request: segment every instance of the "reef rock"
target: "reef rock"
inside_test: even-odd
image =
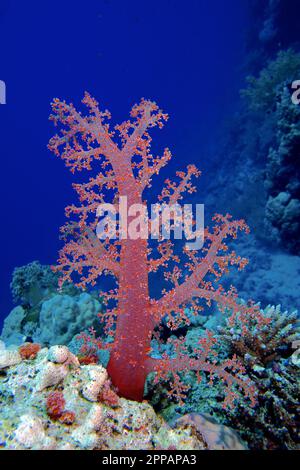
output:
[[[112,450],[167,449],[190,450],[215,449],[222,447],[220,441],[216,444],[212,439],[208,439],[208,434],[195,432],[193,423],[184,422],[172,428],[161,418],[147,402],[139,403],[121,398],[115,399],[116,395],[108,379],[106,370],[100,365],[80,365],[66,347],[54,346],[49,350],[45,348],[40,350],[34,359],[22,360],[19,354],[17,364],[5,367],[0,374],[0,449],[29,449],[36,450],[43,449],[70,450],[83,449]],[[47,411],[47,397],[55,391],[64,398],[57,406],[64,404],[64,412],[75,416],[74,420],[67,421],[51,418]],[[41,376],[49,378],[43,382],[45,386],[41,387]],[[106,393],[99,393],[102,387],[106,388]],[[6,350],[2,342],[1,355]],[[18,351],[8,351],[17,357]],[[224,448],[228,448],[228,440],[225,441]],[[50,380],[49,377],[56,377],[60,380]],[[60,374],[60,368],[64,368],[64,373]],[[87,391],[94,393],[87,397]]]

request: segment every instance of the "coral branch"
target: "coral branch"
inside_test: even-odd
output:
[[[204,278],[208,273],[212,273],[220,277],[227,269],[229,264],[233,265],[237,264],[241,270],[246,264],[247,260],[237,257],[233,251],[228,255],[219,256],[219,252],[229,250],[224,241],[227,237],[236,238],[238,230],[250,231],[248,227],[243,220],[237,221],[232,221],[229,215],[224,216],[217,215],[213,218],[217,223],[212,234],[206,231],[206,240],[210,243],[206,250],[207,252],[204,258],[199,259],[194,252],[187,252],[191,262],[185,265],[190,269],[190,274],[186,276],[182,283],[177,282],[176,287],[164,294],[158,301],[154,301],[152,307],[152,313],[158,323],[163,316],[172,311],[181,310],[180,307],[184,304],[190,301],[195,297],[199,297],[208,300],[215,300],[222,305],[226,305],[231,308],[235,305],[233,295],[226,296],[221,294],[220,290],[214,291],[210,283],[205,283]],[[221,272],[216,272],[214,266],[216,263]],[[229,301],[231,299],[231,306]]]
[[[174,376],[170,384],[170,389],[169,394],[181,402],[188,388],[181,382],[179,372],[196,371],[199,382],[202,379],[200,373],[208,373],[211,385],[214,380],[221,380],[226,387],[225,398],[223,404],[223,408],[233,408],[240,392],[250,401],[251,406],[255,405],[257,392],[255,386],[245,375],[245,368],[235,355],[231,358],[222,361],[218,361],[217,354],[214,348],[217,342],[217,340],[210,331],[206,331],[206,338],[199,338],[199,347],[193,351],[193,357],[190,358],[183,339],[174,344],[176,358],[171,358],[166,355],[161,359],[152,359],[149,363],[149,367],[156,372],[156,383],[162,380],[166,380],[170,381],[170,375]]]

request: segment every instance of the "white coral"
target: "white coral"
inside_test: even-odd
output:
[[[100,428],[103,422],[103,414],[101,405],[95,403],[91,408],[83,424],[76,429],[72,432],[71,437],[75,444],[80,446],[83,449],[94,449],[98,445],[100,438],[97,434],[97,432]]]
[[[75,366],[75,367],[79,367],[80,363],[76,356],[70,352],[67,346],[61,345],[55,345],[50,348],[48,354],[48,360],[54,363],[63,364],[63,363]]]
[[[54,438],[51,438],[46,435],[42,422],[39,418],[29,414],[25,414],[20,417],[20,423],[18,427],[15,432],[15,440],[23,447],[28,448],[34,449],[32,448],[46,449],[50,450],[56,448],[56,442]]]
[[[56,385],[63,381],[68,374],[68,366],[64,365],[57,365],[51,362],[47,362],[40,370],[36,378],[36,387],[37,391],[41,391],[48,387]]]
[[[0,369],[6,368],[18,364],[22,361],[22,359],[18,351],[16,350],[8,350],[5,348],[5,344],[1,341],[0,342]]]
[[[96,366],[89,365],[85,367],[89,368],[88,369],[89,381],[83,386],[82,391],[82,395],[88,400],[92,402],[97,402],[98,396],[104,384],[108,377],[107,371],[103,367],[98,365]]]

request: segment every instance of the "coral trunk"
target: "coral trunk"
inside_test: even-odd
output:
[[[145,240],[124,240],[122,243],[122,251],[121,256],[122,262],[122,267],[119,286],[120,292],[119,311],[116,328],[115,343],[112,350],[108,366],[108,371],[113,383],[117,388],[120,395],[126,398],[138,401],[142,401],[145,381],[148,373],[146,364],[150,348],[151,335],[153,328],[153,324],[150,316],[148,286],[148,273],[145,267],[147,263],[147,246]]]

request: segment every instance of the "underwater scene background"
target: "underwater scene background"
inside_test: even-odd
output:
[[[0,106],[2,176],[0,189],[2,214],[0,284],[0,341],[0,401],[2,405],[0,448],[118,448],[123,449],[142,448],[217,448],[221,435],[225,435],[220,448],[299,449],[299,363],[300,219],[300,104],[295,103],[293,83],[300,79],[299,0],[191,0],[185,3],[178,0],[142,1],[91,0],[86,3],[46,1],[41,4],[3,0],[0,5],[1,79],[6,84],[6,103]],[[164,318],[151,341],[152,357],[174,357],[173,341],[183,337],[190,357],[194,357],[198,341],[210,330],[217,341],[213,346],[219,357],[226,361],[235,357],[242,366],[245,379],[255,387],[257,403],[254,408],[243,394],[235,394],[232,406],[225,410],[223,403],[227,393],[223,381],[213,380],[204,372],[201,381],[190,371],[181,378],[185,399],[177,401],[171,381],[147,378],[144,395],[150,407],[122,399],[121,405],[104,369],[108,363],[109,351],[92,343],[87,351],[85,335],[92,326],[98,337],[106,338],[98,317],[107,308],[99,291],[111,281],[102,278],[84,291],[68,282],[58,291],[59,273],[52,271],[62,245],[58,230],[65,222],[64,208],[74,200],[73,182],[80,179],[69,173],[47,147],[53,133],[50,104],[56,96],[79,107],[85,90],[98,100],[102,110],[109,109],[114,124],[126,120],[130,110],[142,97],[156,102],[170,117],[162,132],[153,131],[152,152],[160,155],[163,148],[169,147],[174,157],[154,180],[147,193],[150,200],[162,189],[164,182],[191,163],[201,170],[202,176],[194,182],[198,192],[189,194],[184,201],[205,204],[205,226],[215,213],[230,214],[236,219],[245,219],[250,228],[250,234],[241,234],[229,246],[239,255],[250,260],[243,270],[231,269],[222,278],[224,289],[236,288],[241,305],[251,298],[261,313],[246,325],[237,317],[233,322],[229,312],[213,306],[193,316],[192,307],[185,312],[188,322],[172,328]],[[30,406],[38,409],[38,417],[31,416],[33,426],[41,430],[38,436],[27,435],[20,411],[12,410],[10,399],[24,400],[29,374],[38,375],[34,387],[41,394],[44,407],[31,399]],[[93,382],[97,390],[95,397],[88,386],[79,401],[71,393],[81,386],[71,372],[53,370],[59,379],[50,380],[49,364],[68,364],[83,368],[83,383]],[[138,426],[130,428],[130,438],[124,434],[124,419],[131,412],[151,437],[140,439]],[[162,275],[148,287],[155,299],[166,282]],[[112,437],[109,412],[117,422],[119,438]],[[82,409],[89,416],[98,416],[96,424],[80,421]],[[65,426],[76,426],[76,420],[81,425],[66,439]],[[52,420],[50,435],[42,428],[46,416]],[[31,347],[19,352],[23,361],[11,357],[24,344]],[[60,359],[57,345],[67,346],[65,359]],[[197,430],[197,437],[182,435],[189,427]],[[161,418],[177,432],[173,435],[160,423]],[[105,410],[94,409],[101,395]],[[91,372],[83,367],[100,367],[102,371]],[[13,378],[16,371],[21,380],[17,386]],[[107,437],[99,443],[98,431]],[[61,413],[53,412],[60,402]]]

